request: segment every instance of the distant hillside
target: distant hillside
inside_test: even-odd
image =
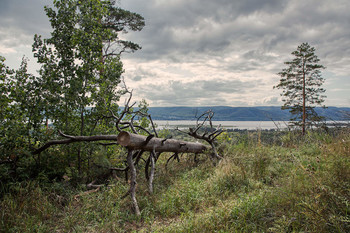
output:
[[[215,113],[214,120],[221,121],[270,121],[271,119],[277,121],[286,121],[290,119],[290,114],[288,110],[283,110],[278,106],[246,107],[238,107],[216,106],[212,107],[150,107],[149,112],[154,120],[195,120],[197,115],[198,116],[201,114],[210,109]],[[326,109],[320,108],[316,108],[316,112],[318,112],[320,116],[325,116],[329,120],[344,120],[344,116],[343,111],[350,112],[350,108],[329,107]]]

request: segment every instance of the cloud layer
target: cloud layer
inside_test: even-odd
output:
[[[327,91],[327,105],[350,106],[350,14],[350,2],[346,0],[219,0],[215,1],[207,0],[122,0],[119,4],[124,8],[139,13],[145,17],[146,27],[140,32],[131,32],[122,36],[140,44],[144,49],[132,54],[123,55],[126,83],[134,92],[136,99],[144,98],[153,106],[174,106],[178,105],[195,106],[221,105],[238,106],[267,105],[279,105],[279,91],[271,88],[278,83],[279,77],[275,74],[285,67],[283,63],[293,58],[290,54],[303,42],[308,42],[316,49],[316,53],[327,68],[323,75],[326,79],[325,87]],[[30,47],[34,33],[49,35],[50,28],[42,7],[48,1],[40,0],[31,0],[31,5],[25,0],[2,0],[0,4],[0,53],[11,59]]]

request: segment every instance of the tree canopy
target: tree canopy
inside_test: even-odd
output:
[[[138,14],[127,11],[115,6],[115,1],[91,0],[82,1],[74,0],[53,1],[56,9],[45,7],[46,12],[50,20],[53,30],[51,38],[42,40],[41,36],[35,35],[33,47],[34,55],[42,65],[40,72],[42,83],[46,90],[46,99],[51,101],[50,108],[46,111],[50,119],[61,127],[64,126],[71,133],[75,133],[69,123],[77,113],[80,123],[80,135],[85,134],[89,131],[93,130],[86,121],[98,118],[98,114],[104,114],[108,109],[118,107],[114,104],[120,99],[116,89],[122,79],[123,67],[119,57],[122,52],[139,50],[140,46],[130,41],[120,40],[120,33],[125,33],[129,30],[137,31],[142,29],[144,25],[144,19]]]
[[[315,53],[315,48],[310,46],[308,43],[302,43],[292,54],[295,58],[291,61],[284,62],[289,66],[277,74],[281,77],[279,84],[273,88],[282,89],[282,100],[284,104],[281,109],[289,109],[294,117],[290,120],[296,125],[301,126],[304,135],[306,128],[312,124],[312,123],[321,119],[314,110],[316,105],[322,105],[326,96],[322,94],[326,91],[321,87],[324,82],[324,80],[321,75],[321,70],[326,68],[322,65],[318,64],[320,60]]]
[[[34,170],[38,171],[44,155],[31,156],[30,152],[49,139],[57,137],[56,130],[60,129],[66,133],[73,135],[92,135],[112,132],[116,128],[111,118],[106,117],[110,111],[117,113],[119,109],[117,102],[124,91],[119,88],[124,70],[120,55],[125,52],[134,52],[142,47],[131,41],[123,40],[121,36],[129,31],[141,31],[145,24],[144,19],[141,15],[119,8],[115,1],[101,0],[53,0],[53,8],[47,6],[44,8],[52,27],[51,37],[43,39],[41,35],[35,35],[32,49],[34,56],[41,67],[37,76],[27,73],[27,59],[23,59],[20,69],[15,72],[5,65],[5,59],[1,57],[0,61],[1,75],[0,87],[1,129],[0,149],[2,153],[0,157],[0,164],[10,164],[6,169],[17,171],[18,166],[34,164]],[[54,165],[57,173],[62,165],[62,173],[69,165],[78,170],[79,174],[88,169],[90,160],[97,145],[78,144],[64,147],[60,150],[61,162]],[[28,159],[21,165],[16,161]],[[8,174],[12,173],[7,171],[1,174]],[[49,169],[47,163],[45,169]]]

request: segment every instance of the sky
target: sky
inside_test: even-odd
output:
[[[142,45],[142,50],[122,56],[125,72],[123,76],[128,87],[133,90],[134,101],[144,99],[152,106],[279,106],[283,104],[280,96],[281,90],[272,88],[279,83],[280,77],[276,74],[286,67],[285,62],[294,59],[292,54],[302,42],[307,42],[316,49],[316,54],[326,69],[321,73],[325,81],[323,86],[326,90],[325,106],[350,107],[350,0],[167,0],[119,0],[118,5],[123,8],[141,14],[145,19],[146,27],[140,32],[130,32],[120,36]],[[48,39],[51,28],[43,7],[53,3],[48,0],[0,0],[0,55],[5,57],[7,65],[15,69],[19,67],[23,54],[30,59],[29,66],[32,73],[39,68],[34,59],[31,50],[34,34],[38,34]]]

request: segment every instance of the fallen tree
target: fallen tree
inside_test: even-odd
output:
[[[153,137],[152,135],[147,137],[142,135],[134,134],[124,131],[117,136],[117,141],[120,145],[125,147],[130,150],[140,150],[154,152],[152,151],[159,152],[163,152],[186,153],[202,153],[209,149],[208,147],[200,143],[189,142],[172,139],[166,139]]]
[[[119,144],[127,149],[126,161],[127,166],[123,168],[107,168],[113,171],[120,171],[125,172],[126,178],[131,186],[125,197],[130,195],[136,215],[140,215],[140,211],[137,203],[136,194],[136,181],[137,173],[136,166],[144,155],[149,152],[147,159],[143,159],[145,162],[145,176],[148,181],[149,193],[153,194],[153,182],[155,171],[155,165],[162,152],[173,152],[174,154],[169,157],[166,163],[166,167],[172,158],[179,160],[179,153],[192,153],[196,155],[202,153],[208,154],[212,160],[218,160],[221,158],[217,153],[215,146],[215,140],[223,131],[220,126],[216,129],[213,128],[212,122],[213,112],[209,111],[197,118],[197,123],[195,128],[190,130],[187,134],[197,139],[204,140],[212,147],[212,153],[207,153],[211,148],[201,143],[198,143],[165,138],[159,138],[151,116],[141,111],[133,111],[132,108],[135,104],[129,105],[133,94],[127,90],[125,91],[130,94],[123,110],[118,116],[111,111],[111,115],[106,117],[114,119],[116,128],[119,133],[118,135],[105,135],[83,136],[77,136],[67,135],[58,130],[59,135],[64,138],[50,141],[32,152],[32,154],[39,154],[51,146],[81,142],[112,141],[112,143],[106,143],[103,145],[111,145]],[[141,126],[136,119],[141,117],[149,119],[151,127],[147,128]],[[204,128],[205,123],[209,123],[210,128],[206,127],[202,133],[198,133]],[[91,187],[99,187],[99,185],[95,185],[94,181],[90,183]],[[130,179],[128,179],[128,173],[130,173]],[[146,134],[147,136],[141,134]]]

